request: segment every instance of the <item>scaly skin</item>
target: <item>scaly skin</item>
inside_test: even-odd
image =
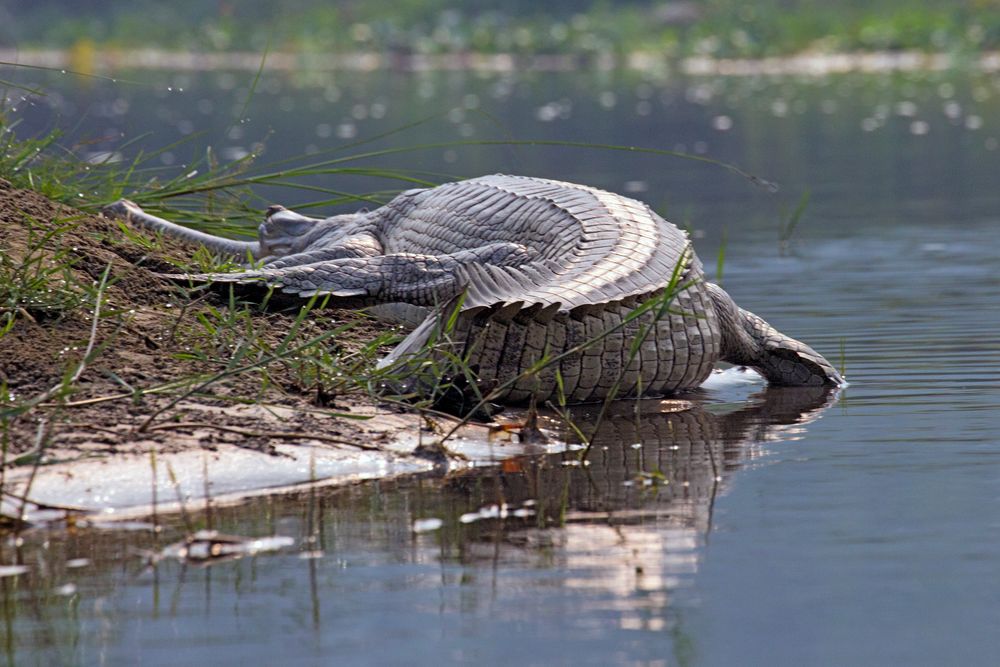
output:
[[[427,319],[382,363],[403,365],[430,340],[448,338],[451,353],[461,356],[475,371],[479,391],[495,390],[494,400],[512,402],[558,397],[557,369],[565,398],[572,403],[599,400],[610,395],[661,395],[698,387],[718,360],[756,368],[774,385],[841,385],[844,380],[823,357],[804,344],[777,332],[759,317],[740,309],[720,287],[707,282],[685,234],[640,202],[585,186],[533,178],[496,175],[403,193],[378,210],[314,220],[276,206],[269,209],[256,243],[236,242],[189,230],[149,215],[130,202],[117,202],[106,211],[151,229],[194,241],[227,255],[251,254],[265,263],[259,270],[193,277],[218,282],[263,282],[295,296],[332,295],[351,305],[410,304],[431,309]],[[453,329],[442,336],[439,316],[461,297],[461,311]],[[657,316],[654,307],[631,319],[628,314],[644,300],[669,300],[670,308]],[[429,377],[412,369],[406,387],[429,391],[440,378]],[[521,378],[544,355],[560,357],[558,363]],[[442,373],[443,363],[428,371]]]

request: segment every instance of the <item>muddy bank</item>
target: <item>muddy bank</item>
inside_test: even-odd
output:
[[[144,429],[140,439],[169,447],[237,442],[266,451],[265,437],[256,438],[211,427],[248,427],[247,420],[230,418],[229,411],[217,409],[249,401],[294,409],[294,421],[262,413],[253,420],[252,429],[264,432],[273,421],[285,430],[310,430],[329,418],[336,424],[323,424],[322,432],[347,439],[363,437],[368,431],[353,420],[328,416],[371,403],[354,395],[330,395],[320,381],[304,387],[301,376],[277,363],[258,373],[235,373],[202,389],[175,410],[164,410],[184,386],[198,387],[197,379],[216,373],[229,357],[228,350],[245,338],[256,344],[277,346],[294,324],[297,311],[247,310],[243,327],[254,327],[225,338],[223,312],[229,305],[226,293],[190,290],[159,276],[188,266],[193,249],[168,239],[151,239],[123,229],[116,222],[61,206],[34,192],[16,189],[0,180],[0,249],[3,253],[5,287],[3,309],[9,329],[0,339],[0,381],[7,386],[9,404],[28,402],[54,388],[83,361],[89,344],[95,352],[71,387],[37,406],[34,425],[16,419],[9,433],[9,453],[19,454],[32,447],[38,418],[48,418],[50,446],[121,451],[140,440],[134,428],[159,410],[166,411]],[[359,348],[372,338],[379,325],[357,313],[329,309],[304,320],[298,333],[304,340],[321,332],[323,327],[350,324],[350,329],[329,344],[339,352]],[[209,422],[207,429],[172,428],[165,434],[154,427],[171,422]],[[93,320],[99,285],[107,269],[106,287],[101,291],[97,326]]]
[[[356,312],[332,309],[313,312],[297,323],[298,307],[261,309],[224,292],[191,290],[160,276],[190,266],[192,249],[170,240],[145,238],[102,217],[84,214],[0,180],[0,332],[0,387],[4,388],[0,433],[4,444],[6,515],[14,511],[10,494],[21,497],[30,480],[32,500],[92,510],[148,504],[151,474],[171,496],[240,495],[264,488],[327,479],[341,481],[431,469],[436,463],[425,446],[453,425],[445,416],[430,419],[376,397],[362,385],[365,364],[385,351],[371,344],[387,327]],[[339,334],[314,344],[310,353],[333,355],[359,375],[351,381],[335,379],[304,366],[303,358],[279,352],[284,342],[318,339],[333,329]],[[472,426],[457,434],[465,440],[493,446],[488,427]]]

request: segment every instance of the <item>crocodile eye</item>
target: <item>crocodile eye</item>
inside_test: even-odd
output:
[[[261,234],[265,237],[271,239],[293,238],[301,236],[314,228],[315,220],[289,211],[283,210],[269,216],[259,228]]]

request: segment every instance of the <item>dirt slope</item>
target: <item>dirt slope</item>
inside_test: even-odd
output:
[[[143,444],[166,448],[215,445],[223,441],[266,450],[270,445],[269,431],[315,432],[364,442],[370,429],[365,422],[328,415],[371,405],[371,399],[356,394],[330,395],[320,383],[310,386],[298,375],[275,367],[264,382],[257,373],[214,384],[204,395],[192,397],[156,418],[162,430],[136,431],[149,415],[169,402],[171,393],[136,395],[132,391],[221,369],[228,358],[226,344],[239,339],[240,331],[211,335],[196,317],[226,309],[227,294],[208,291],[193,292],[157,275],[173,271],[190,256],[192,249],[168,240],[142,245],[124,233],[116,222],[61,206],[34,192],[17,189],[0,178],[0,331],[13,312],[13,326],[0,337],[0,389],[5,384],[9,405],[31,400],[54,388],[78,364],[91,340],[101,353],[83,370],[70,395],[58,396],[0,426],[9,454],[37,449],[41,442],[45,451],[116,451]],[[312,336],[345,320],[361,320],[348,334],[328,343],[342,350],[359,346],[385,328],[350,313],[330,310],[309,319],[296,339]],[[296,312],[254,312],[249,324],[264,343],[276,345],[291,326]],[[70,302],[53,310],[11,296],[26,280],[45,272],[45,286]],[[258,410],[249,424],[227,397],[294,408],[293,422]],[[107,266],[110,281],[102,296],[100,321],[92,338],[94,290]],[[211,359],[184,359],[194,349],[208,354]],[[210,426],[195,429],[170,424],[203,422]],[[253,434],[223,430],[227,426]]]

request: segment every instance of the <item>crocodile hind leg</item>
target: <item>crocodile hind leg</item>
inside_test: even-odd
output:
[[[760,372],[772,385],[793,386],[842,386],[845,380],[826,359],[806,344],[781,333],[757,315],[738,307],[729,295],[722,288],[710,283],[706,283],[718,316],[722,334],[721,360],[734,364],[748,366]]]

